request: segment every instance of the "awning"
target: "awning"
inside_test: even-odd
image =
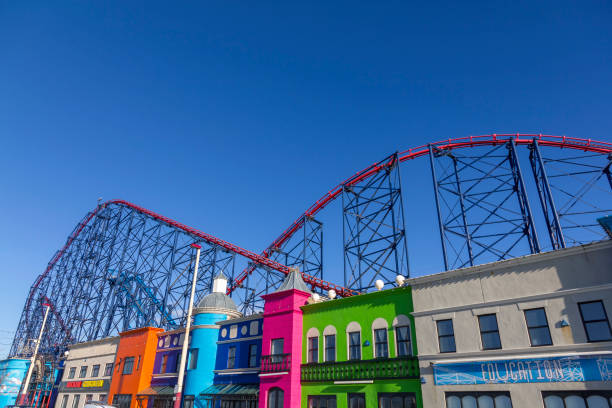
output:
[[[145,396],[154,395],[152,396],[159,395],[173,395],[174,393],[174,387],[170,386],[152,386],[138,393],[137,395],[147,395]]]
[[[216,384],[218,385],[213,385],[202,391],[199,395],[203,397],[210,396],[220,395],[231,396],[254,396],[258,395],[259,391],[259,385],[255,384]]]

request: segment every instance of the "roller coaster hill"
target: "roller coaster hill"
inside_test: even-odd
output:
[[[39,352],[51,360],[57,360],[70,344],[104,338],[132,328],[150,326],[173,329],[184,325],[195,253],[190,244],[197,243],[202,247],[195,302],[211,291],[213,277],[222,271],[231,279],[227,290],[245,314],[261,309],[261,295],[275,290],[292,267],[299,267],[306,283],[321,294],[333,289],[338,296],[345,297],[372,290],[377,279],[390,286],[398,275],[410,276],[406,230],[400,169],[419,159],[429,166],[432,186],[431,206],[436,208],[433,224],[438,224],[441,263],[446,271],[605,239],[606,235],[595,220],[611,213],[612,199],[612,143],[576,138],[529,134],[494,134],[444,140],[394,153],[358,172],[325,193],[260,253],[253,252],[126,201],[114,200],[99,205],[82,219],[30,288],[10,351],[10,357],[30,357],[42,324],[45,304],[51,305]],[[341,206],[342,249],[343,275],[323,277],[323,219],[332,201]]]

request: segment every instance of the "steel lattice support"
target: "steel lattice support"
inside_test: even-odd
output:
[[[393,282],[398,274],[409,276],[409,268],[402,199],[398,155],[394,154],[372,166],[384,168],[371,177],[359,182],[346,182],[342,190],[344,253],[344,279],[346,287],[364,291],[373,288],[376,280],[381,279],[385,284]]]
[[[485,151],[474,154],[462,155],[458,152],[438,148],[432,145],[428,146],[438,218],[443,251],[445,270],[460,268],[484,262],[502,260],[525,252],[536,253],[540,251],[540,247],[514,141],[510,139],[507,143],[489,148]]]

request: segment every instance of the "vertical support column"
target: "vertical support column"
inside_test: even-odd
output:
[[[439,195],[438,184],[435,167],[434,158],[433,147],[430,143],[429,148],[429,152],[430,166],[432,178],[434,193],[439,229],[443,259],[444,265],[444,269],[447,270],[449,269],[445,235],[445,227],[442,218]]]
[[[514,187],[519,202],[524,224],[524,229],[523,231],[528,240],[530,248],[532,254],[540,252],[540,246],[529,202],[522,175],[518,158],[514,139],[512,139],[508,142],[509,156],[509,161],[515,183]]]
[[[461,214],[463,226],[466,242],[468,253],[470,267],[474,265],[474,258],[472,249],[472,245],[470,233],[466,217],[466,209],[464,201],[464,196],[461,187],[461,182],[459,177],[459,173],[457,165],[457,159],[453,156],[449,156],[452,158],[457,193],[459,200],[461,210]]]
[[[397,275],[409,275],[405,228],[401,197],[401,185],[399,173],[399,162],[397,153],[388,157],[347,181],[343,187],[343,225],[345,280],[345,287],[362,291],[366,291],[374,286],[374,282],[379,279],[386,283],[392,283]]]
[[[530,146],[530,153],[529,157],[532,170],[541,205],[544,215],[552,247],[553,250],[564,248],[566,246],[564,237],[558,214],[550,186],[548,178],[537,140],[535,138]]]

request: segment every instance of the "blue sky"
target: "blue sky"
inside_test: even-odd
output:
[[[0,355],[5,354],[29,287],[81,217],[96,204],[97,197],[126,199],[255,251],[261,250],[307,207],[338,182],[389,153],[443,138],[498,132],[542,132],[611,141],[612,7],[609,2],[360,2],[182,2],[1,2],[0,7],[0,217],[0,276],[3,288],[0,298]],[[402,179],[412,198],[427,194],[420,208],[431,206],[428,167],[415,163]],[[435,272],[441,265],[432,252],[439,244],[412,238],[409,248],[416,255],[412,270]],[[437,229],[434,219],[418,212],[406,216],[416,232]]]

